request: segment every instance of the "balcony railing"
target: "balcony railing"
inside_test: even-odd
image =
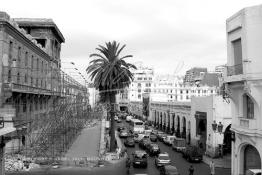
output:
[[[258,124],[257,122],[259,122],[255,119],[250,119],[242,117],[239,117],[239,127],[246,129],[254,130],[259,129]]]
[[[227,76],[239,75],[243,74],[243,64],[236,64],[238,65],[228,66],[227,67]]]

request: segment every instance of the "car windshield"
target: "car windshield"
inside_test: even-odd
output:
[[[159,155],[159,159],[164,160],[169,160],[169,156],[165,155],[161,155],[160,157]]]

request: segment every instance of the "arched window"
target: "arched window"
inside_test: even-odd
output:
[[[253,119],[254,117],[254,104],[252,99],[246,94],[244,94],[243,97],[243,116],[244,118]]]

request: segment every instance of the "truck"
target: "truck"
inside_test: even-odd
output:
[[[181,152],[186,149],[186,140],[182,138],[176,138],[178,137],[174,138],[172,145],[172,149],[178,152]]]

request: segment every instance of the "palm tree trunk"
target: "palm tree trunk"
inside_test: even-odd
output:
[[[116,99],[115,94],[116,93],[112,92],[110,94],[110,116],[111,120],[110,135],[111,133],[110,142],[110,152],[115,151],[116,146],[115,139],[115,124],[114,120],[115,112],[115,101]]]

